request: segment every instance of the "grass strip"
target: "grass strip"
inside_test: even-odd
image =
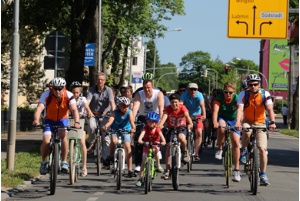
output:
[[[299,131],[298,130],[294,130],[290,129],[291,130],[287,129],[280,129],[280,133],[287,135],[292,136],[299,138]]]

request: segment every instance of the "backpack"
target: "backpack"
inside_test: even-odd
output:
[[[245,93],[245,97],[244,108],[247,108],[249,105],[249,92],[250,94],[249,90],[246,90]],[[261,89],[262,97],[262,104],[266,105],[265,104],[266,99],[265,94],[265,90],[263,89]],[[272,97],[268,97],[267,99],[271,98]]]
[[[51,89],[49,95],[46,99],[46,109],[47,107],[51,102],[53,94],[53,92]],[[67,92],[65,88],[64,91],[64,96],[66,99],[66,101],[65,102],[67,107],[68,107],[70,100],[74,98],[74,96],[71,97],[71,99],[67,96]]]

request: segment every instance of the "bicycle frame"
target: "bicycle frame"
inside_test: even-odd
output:
[[[179,129],[178,128],[174,128],[172,143],[171,144],[170,149],[171,165],[172,163],[172,156],[175,156],[176,151],[178,153],[178,157],[176,159],[176,166],[177,168],[181,168],[181,153],[180,142],[178,140]]]
[[[149,146],[149,151],[146,159],[145,162],[143,173],[143,175],[145,186],[145,194],[152,190],[152,180],[156,177],[155,162],[154,156],[153,153],[153,149],[152,147],[153,143],[151,142],[146,142],[145,141],[144,146]]]

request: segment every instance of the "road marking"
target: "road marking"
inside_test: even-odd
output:
[[[87,201],[95,201],[99,198],[97,197],[91,197],[86,200]]]
[[[103,195],[105,193],[103,192],[98,192],[94,193],[94,195]]]

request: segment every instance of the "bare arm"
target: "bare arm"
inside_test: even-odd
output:
[[[204,120],[206,119],[206,113],[205,102],[204,101],[200,101],[200,103],[199,103],[202,110],[202,112],[201,119]]]
[[[139,144],[143,144],[143,140],[142,140],[145,134],[145,130],[143,130],[140,135],[138,139],[138,142]]]
[[[235,127],[239,130],[242,130],[242,126],[241,124],[243,116],[244,105],[238,105],[237,113],[236,118],[236,123]]]
[[[266,109],[269,115],[269,119],[270,121],[274,121],[275,122],[275,115],[273,108],[273,104],[268,104],[267,106],[266,104]],[[275,124],[269,124],[269,129],[272,130],[276,129],[276,127],[275,123],[273,123]]]
[[[113,122],[115,118],[115,112],[113,111],[108,119],[107,123],[101,128],[103,129],[101,130],[106,131],[109,126],[111,126],[111,125]]]
[[[131,132],[134,133],[136,130],[136,126],[134,122],[135,122],[135,119],[133,115],[133,114],[132,110],[129,115],[129,120],[132,128]]]
[[[92,117],[93,115],[92,111],[91,111],[89,106],[89,102],[85,102],[87,103],[84,103],[84,106],[87,113],[89,117]]]
[[[219,124],[218,126],[218,122],[217,117],[218,119],[219,105],[218,104],[214,104],[213,106],[213,110],[212,117],[214,128],[218,128]]]
[[[188,111],[187,110],[184,114],[186,118],[187,124],[187,126],[188,130],[192,130],[193,126],[193,123]]]
[[[160,91],[158,94],[158,103],[159,115],[161,119],[163,115],[164,105],[164,96],[162,92]]]
[[[162,132],[159,132],[159,135],[161,139],[161,145],[163,145],[163,147],[166,143],[166,141]]]
[[[164,123],[166,122],[168,115],[167,113],[164,113],[160,121],[157,126],[158,127],[161,129],[164,127]]]
[[[34,120],[32,124],[34,126],[39,125],[40,116],[42,112],[45,108],[44,104],[42,103],[38,103],[38,105],[35,111],[34,116]]]
[[[78,122],[79,122],[79,115],[76,103],[72,103],[74,104],[69,105],[69,109],[71,110],[73,118],[74,118],[74,127],[79,128],[80,128],[80,124],[75,123]]]
[[[133,113],[133,117],[135,118],[137,114],[138,110],[140,106],[140,97],[139,93],[136,93],[134,97],[133,104],[133,110],[132,108]]]

